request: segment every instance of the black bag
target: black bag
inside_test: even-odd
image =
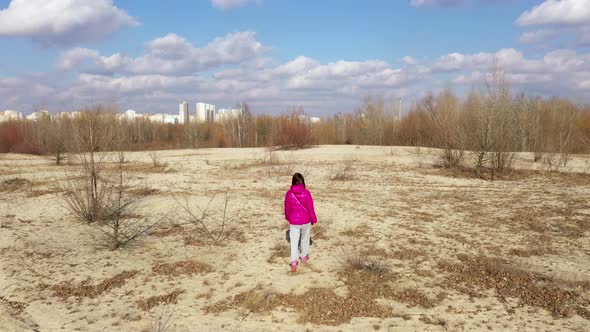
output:
[[[286,231],[286,235],[285,235],[287,242],[291,243],[290,242],[290,231],[288,228]],[[310,247],[313,243],[313,242],[310,234]],[[301,236],[299,239],[299,243],[298,244],[300,248],[301,245]]]

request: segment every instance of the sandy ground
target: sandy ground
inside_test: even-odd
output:
[[[472,177],[469,172],[452,172],[435,167],[437,150],[395,147],[322,146],[303,150],[274,152],[272,156],[263,149],[209,149],[160,151],[159,158],[164,167],[153,168],[148,153],[128,153],[130,173],[135,183],[147,189],[139,213],[151,220],[164,219],[157,229],[128,247],[115,251],[103,248],[94,228],[84,225],[66,211],[60,190],[65,171],[77,166],[56,166],[47,158],[7,154],[0,157],[0,331],[158,331],[156,324],[168,321],[168,331],[290,331],[313,330],[342,331],[445,331],[478,330],[585,331],[590,325],[590,176],[572,172],[588,171],[589,156],[575,156],[563,173],[525,172],[492,182]],[[284,236],[283,199],[293,173],[301,171],[314,198],[320,227],[314,229],[311,259],[297,274],[289,273]],[[210,209],[219,211],[223,192],[229,192],[229,209],[235,229],[221,245],[208,245],[192,224],[183,224],[183,212],[177,200],[202,207],[214,193],[217,197]],[[540,169],[529,154],[519,154],[516,166],[523,170]]]

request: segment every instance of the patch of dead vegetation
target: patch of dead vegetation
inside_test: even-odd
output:
[[[150,235],[160,238],[171,236],[184,233],[185,230],[183,226],[176,224],[157,230],[151,232]]]
[[[420,249],[402,247],[402,249],[397,250],[390,252],[383,248],[379,248],[373,245],[370,245],[361,251],[361,256],[373,256],[385,258],[391,258],[399,260],[413,260],[421,258],[426,256],[426,252]],[[395,245],[396,248],[401,246]]]
[[[290,246],[285,242],[287,241],[276,241],[274,245],[270,248],[271,254],[267,261],[270,263],[274,262],[275,259],[280,258],[286,258],[290,257]]]
[[[19,314],[24,311],[24,310],[27,306],[27,304],[22,302],[9,300],[2,296],[0,296],[0,303],[3,303],[11,309],[15,314]]]
[[[509,251],[509,254],[515,256],[526,258],[536,256],[544,256],[546,255],[555,253],[555,251],[549,248],[543,247],[537,247],[535,248],[514,248]]]
[[[55,285],[50,288],[54,293],[53,295],[58,297],[64,300],[70,297],[83,298],[94,298],[113,289],[122,287],[126,282],[129,279],[133,278],[140,271],[133,270],[122,272],[95,285],[90,284],[90,278],[77,285],[74,285],[70,282],[66,282],[61,284]]]
[[[425,323],[426,324],[432,325],[439,326],[445,329],[446,331],[448,328],[448,322],[439,316],[431,316],[421,315],[419,319],[421,321]]]
[[[206,244],[202,241],[198,240],[191,236],[186,236],[183,238],[184,244],[184,245],[189,246],[202,246]]]
[[[487,180],[491,179],[492,173],[490,169],[482,168],[479,175],[476,173],[474,168],[466,167],[464,166],[447,168],[437,165],[430,168],[416,168],[414,171],[424,175],[431,175],[442,176],[461,179],[476,179]],[[536,175],[539,171],[513,169],[500,174],[494,172],[494,181],[498,180],[509,181],[516,181],[523,180]]]
[[[521,181],[533,179],[554,183],[571,185],[576,186],[585,186],[590,185],[590,174],[582,172],[549,172],[540,170],[522,169],[513,169],[500,174],[494,173],[494,181],[498,180],[503,181]],[[433,175],[464,179],[479,179],[488,180],[492,178],[491,170],[487,169],[482,169],[480,175],[476,174],[475,169],[468,167],[462,167],[446,168],[438,166],[430,168],[417,168],[412,170],[424,175]]]
[[[348,293],[346,297],[338,296],[332,289],[324,288],[311,288],[302,295],[282,294],[267,290],[258,287],[204,308],[206,313],[217,313],[238,308],[245,308],[253,312],[267,312],[282,307],[295,309],[299,313],[298,322],[336,326],[350,322],[353,317],[372,317],[376,318],[405,317],[395,313],[391,307],[377,303],[376,299],[387,299],[404,302],[411,306],[422,306],[426,308],[431,308],[436,305],[438,299],[430,299],[418,289],[414,288],[396,290],[391,287],[391,283],[397,276],[391,272],[389,267],[381,261],[369,259],[362,260],[360,256],[346,259],[343,269],[339,273],[340,278],[348,288]]]
[[[465,236],[457,232],[442,232],[444,233],[439,233],[438,236],[441,237],[456,241],[457,242],[467,246],[474,246],[475,242],[472,240],[467,239]]]
[[[349,227],[340,232],[341,235],[358,238],[361,237],[366,237],[370,236],[370,229],[367,223],[363,223],[355,227]]]
[[[327,227],[323,225],[317,224],[312,227],[312,235],[314,239],[329,239],[329,232],[328,227]]]
[[[498,297],[504,298],[506,297],[519,298],[522,304],[546,309],[556,318],[570,317],[575,313],[590,321],[590,312],[586,308],[590,305],[590,301],[582,297],[578,290],[571,287],[572,283],[515,268],[505,261],[501,259],[491,257],[458,255],[459,263],[453,263],[445,261],[439,262],[438,268],[451,274],[446,276],[451,286],[470,295],[481,295],[482,290],[494,289]]]
[[[42,196],[46,195],[57,194],[62,192],[62,190],[58,188],[51,188],[49,189],[35,189],[31,190],[26,193],[26,197],[31,198],[39,197]]]
[[[402,260],[414,260],[419,258],[426,257],[426,252],[420,249],[406,248],[402,248],[402,249],[395,251],[390,254],[390,257],[395,259]]]
[[[155,188],[151,188],[146,186],[143,186],[139,188],[130,189],[129,188],[128,193],[134,196],[144,197],[149,196],[156,195],[160,193],[160,190]]]
[[[185,261],[180,261],[173,263],[165,263],[157,264],[152,267],[152,271],[158,275],[175,276],[185,275],[204,274],[209,273],[214,271],[214,269],[211,265],[204,263],[196,261],[187,260]]]
[[[175,173],[177,171],[168,167],[164,164],[155,165],[152,163],[132,163],[134,164],[125,165],[125,171],[139,173],[143,173],[150,174],[154,173],[161,174]]]
[[[543,235],[560,236],[572,239],[576,239],[585,236],[585,233],[590,231],[590,223],[587,222],[589,216],[581,211],[590,207],[587,200],[577,199],[568,199],[560,205],[547,205],[540,207],[538,206],[526,208],[519,208],[515,210],[511,218],[508,219],[508,224],[518,231],[531,231]]]
[[[13,177],[15,178],[10,178],[5,180],[0,183],[0,192],[13,192],[26,187],[30,187],[32,183],[28,180],[20,177]]]
[[[162,295],[154,296],[138,301],[138,307],[144,311],[148,311],[153,308],[162,304],[175,304],[178,302],[178,298],[181,294],[185,293],[185,290],[177,289],[172,292],[167,294]]]

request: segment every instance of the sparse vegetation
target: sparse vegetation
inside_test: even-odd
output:
[[[232,236],[238,236],[237,215],[233,215],[229,208],[230,199],[227,190],[220,199],[214,193],[203,208],[197,204],[195,209],[189,202],[188,197],[181,201],[175,197],[175,200],[182,210],[182,214],[180,218],[193,227],[195,237],[214,245],[219,245]]]
[[[177,289],[169,293],[162,295],[155,296],[149,297],[138,302],[138,306],[141,310],[145,311],[149,311],[149,310],[162,304],[176,304],[180,295],[186,292],[185,290]]]

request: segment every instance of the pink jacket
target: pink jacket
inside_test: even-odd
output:
[[[303,184],[298,184],[292,186],[285,196],[284,211],[285,209],[285,218],[293,225],[302,225],[310,222],[313,224],[317,223],[317,218],[315,213],[313,199],[310,193]]]

